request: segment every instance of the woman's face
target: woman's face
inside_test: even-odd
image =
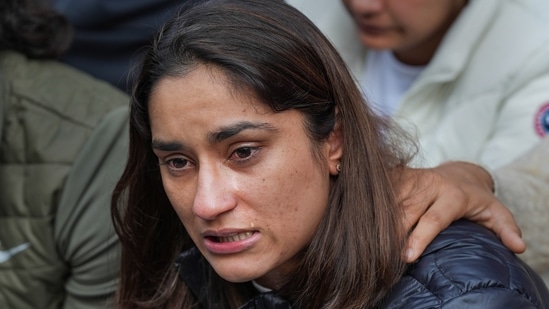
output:
[[[361,42],[369,48],[392,50],[401,61],[413,64],[427,64],[448,29],[467,2],[466,0],[342,0],[356,23]]]
[[[201,252],[221,277],[231,282],[242,282],[254,279],[268,287],[277,288],[296,263],[294,256],[306,246],[311,239],[327,207],[330,173],[334,174],[338,156],[334,154],[334,134],[319,147],[324,159],[320,161],[313,159],[312,144],[305,131],[301,114],[294,110],[275,113],[248,93],[242,93],[232,89],[222,74],[213,69],[200,67],[183,77],[168,77],[159,81],[150,98],[150,117],[154,152],[158,158],[165,192],[187,231]]]

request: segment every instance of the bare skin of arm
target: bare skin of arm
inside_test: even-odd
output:
[[[405,213],[404,221],[406,229],[410,232],[404,257],[407,262],[412,262],[416,260],[438,233],[450,225],[453,221],[464,218],[480,224],[493,231],[512,252],[521,253],[525,251],[526,245],[521,236],[521,232],[512,214],[495,196],[493,192],[494,183],[490,174],[482,167],[471,163],[454,161],[442,164],[434,168],[422,169],[408,168],[402,175],[405,179],[405,185],[400,189],[399,197]]]

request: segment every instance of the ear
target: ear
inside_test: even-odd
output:
[[[326,156],[328,164],[330,175],[338,175],[340,171],[337,166],[341,164],[341,159],[343,152],[343,134],[341,128],[340,122],[337,122],[333,130],[330,134],[327,141],[326,145],[327,149],[327,156]]]

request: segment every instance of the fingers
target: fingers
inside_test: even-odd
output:
[[[422,216],[426,213],[429,207],[435,202],[438,197],[438,191],[434,185],[437,182],[433,180],[433,174],[430,170],[422,169],[408,169],[406,176],[407,180],[402,187],[397,198],[404,212],[404,216],[403,220],[405,231],[410,231],[416,225],[420,218]]]
[[[435,219],[428,219],[424,216],[410,235],[407,241],[403,259],[407,263],[412,263],[417,260],[426,248],[439,233],[451,224],[451,221],[447,224],[442,223],[442,221]],[[517,254],[522,253],[526,250],[526,244],[521,237],[520,229],[511,227],[514,223],[514,221],[510,223],[497,223],[502,226],[501,230],[494,227],[494,230],[498,230],[497,235],[508,249]]]
[[[400,202],[404,209],[405,227],[408,232],[413,228],[408,238],[404,254],[404,260],[409,263],[415,261],[421,254],[432,240],[443,230],[456,220],[463,217],[467,202],[467,198],[458,186],[450,185],[442,179],[440,174],[431,169],[414,170],[416,178],[411,190],[406,191],[406,198]]]
[[[411,263],[417,259],[422,254],[425,249],[439,233],[450,225],[454,221],[462,217],[462,215],[459,208],[451,208],[443,207],[446,203],[443,201],[438,201],[431,206],[419,220],[416,226],[409,236],[406,244],[406,248],[404,254],[404,259],[406,263]]]
[[[412,232],[408,238],[404,255],[404,261],[407,263],[411,263],[418,259],[423,252],[429,244],[440,232],[439,228],[433,227],[437,225],[423,225],[419,224]]]
[[[522,240],[520,230],[516,223],[512,214],[504,205],[499,202],[492,192],[493,183],[490,174],[481,167],[468,163],[453,162],[444,164],[434,169],[409,169],[404,172],[403,176],[405,180],[398,196],[401,205],[404,211],[404,228],[408,231],[413,228],[408,238],[405,251],[403,253],[405,261],[410,263],[416,260],[434,238],[454,221],[463,218],[467,219],[483,226],[493,231],[510,250],[516,253],[522,253],[526,248],[526,243]]]
[[[477,223],[481,224],[490,229],[497,235],[506,247],[515,253],[523,253],[526,249],[526,244],[521,236],[521,231],[516,222],[511,212],[502,204],[498,201],[489,204],[483,216],[487,218],[480,219]]]
[[[419,220],[415,228],[408,237],[404,254],[404,259],[406,263],[411,263],[418,259],[419,257],[429,244],[440,232],[449,226],[452,222],[461,218],[465,217],[472,221],[482,225],[491,230],[499,237],[504,245],[510,250],[515,253],[523,253],[526,249],[526,244],[521,237],[521,232],[511,213],[498,201],[491,203],[478,214],[467,216],[460,212],[460,208],[451,207],[447,207],[451,201],[444,201],[441,199],[431,206],[423,216]],[[482,209],[480,206],[476,209]]]
[[[509,249],[515,253],[520,254],[518,253],[523,253],[526,249],[526,244],[522,238],[521,237],[520,233],[513,229],[508,228],[504,228],[501,232],[499,236],[504,245]]]
[[[442,195],[431,205],[419,220],[416,226],[409,236],[404,254],[404,260],[408,263],[415,261],[421,254],[433,239],[443,230],[449,226],[452,222],[461,218],[466,218],[491,230],[497,235],[505,246],[515,253],[521,253],[525,251],[526,245],[524,241],[521,237],[521,232],[513,217],[512,213],[492,195],[486,195],[486,198],[480,198],[473,201],[469,200],[468,196],[465,192],[457,190],[446,190],[444,195]],[[469,193],[475,192],[475,190],[470,190]],[[476,197],[482,196],[479,192]],[[455,207],[460,204],[464,206]]]

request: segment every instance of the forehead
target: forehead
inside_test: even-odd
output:
[[[246,85],[233,80],[223,71],[212,66],[198,65],[184,74],[179,76],[166,76],[159,79],[155,84],[152,89],[150,97],[152,104],[158,97],[162,98],[166,91],[172,91],[183,87],[186,91],[193,90],[199,90],[209,89],[208,94],[214,90],[217,95],[223,92],[224,95],[230,95],[240,100],[256,101],[256,93]]]
[[[294,126],[284,119],[291,114],[297,114],[302,121],[300,112],[293,110],[278,112],[272,111],[269,106],[259,100],[253,92],[244,87],[236,88],[221,72],[202,67],[195,70],[181,77],[166,77],[158,81],[151,94],[149,105],[149,115],[152,133],[154,138],[175,138],[176,136],[188,138],[209,134],[225,127],[231,127],[238,123],[248,122],[269,124],[280,129],[284,127]],[[304,123],[300,121],[300,127]]]
[[[230,80],[223,72],[218,69],[206,66],[199,66],[183,76],[170,76],[162,78],[156,83],[152,90],[149,100],[149,110],[154,111],[160,108],[173,110],[185,108],[187,110],[186,114],[206,110],[210,112],[217,110],[233,109],[239,107],[241,111],[245,111],[251,108],[260,113],[269,113],[271,111],[267,104],[258,99],[255,93],[248,86],[238,84]]]

